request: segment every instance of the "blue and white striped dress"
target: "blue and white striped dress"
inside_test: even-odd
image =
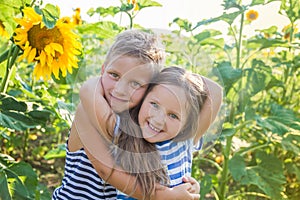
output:
[[[182,179],[184,176],[188,177],[192,176],[191,175],[193,152],[202,149],[203,139],[201,138],[197,145],[193,145],[193,138],[185,141],[175,142],[171,140],[156,143],[156,147],[159,152],[161,156],[162,163],[167,167],[167,171],[170,181],[170,187],[174,187],[183,183]],[[130,197],[119,191],[117,191],[117,199],[121,199],[134,200],[134,198]]]
[[[104,199],[108,200],[123,199],[134,199],[118,191],[112,186],[107,183],[99,176],[89,160],[83,148],[74,152],[70,152],[66,143],[66,154],[65,173],[60,187],[56,188],[52,196],[52,200],[85,200]],[[156,146],[161,156],[162,162],[167,167],[170,180],[170,187],[173,187],[182,183],[182,177],[187,176],[191,176],[192,156],[194,150],[198,150],[202,148],[202,137],[197,147],[194,146],[192,139],[180,142],[175,142],[171,140],[157,143]],[[118,115],[114,133],[116,134],[119,127],[120,120]]]

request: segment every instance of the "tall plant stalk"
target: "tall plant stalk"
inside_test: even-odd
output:
[[[0,93],[6,93],[7,87],[8,87],[8,83],[12,73],[14,64],[18,55],[20,50],[18,46],[12,45],[8,53],[7,57],[6,70],[5,74],[1,83],[0,89]]]
[[[219,199],[221,200],[225,200],[226,198],[228,181],[229,173],[229,162],[231,151],[232,141],[234,134],[226,137],[226,145],[224,150],[223,151],[224,159],[223,166],[223,170],[221,173],[221,181],[219,193]],[[240,62],[242,51],[242,39],[244,20],[244,12],[242,12],[241,17],[238,39],[234,40],[237,41],[236,48],[237,52],[236,63],[236,69],[240,68]],[[235,108],[234,101],[231,101],[231,107],[230,116],[229,122],[234,125]],[[240,83],[240,88],[242,84],[243,83]],[[238,130],[234,131],[237,132]]]

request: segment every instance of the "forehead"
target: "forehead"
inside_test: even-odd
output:
[[[142,63],[140,59],[133,57],[127,56],[123,56],[118,58],[111,62],[106,66],[105,71],[112,71],[123,77],[141,79],[145,79],[149,82],[152,77],[154,74],[154,70],[153,65],[152,65],[148,63]]]
[[[187,111],[188,106],[186,94],[183,88],[176,86],[172,85],[160,84],[160,85],[153,86],[155,87],[149,93],[149,97],[152,97],[158,99],[162,105],[163,104],[168,108],[176,111],[182,114],[186,113]]]

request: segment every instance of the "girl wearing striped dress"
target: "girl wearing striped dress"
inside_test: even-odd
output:
[[[103,97],[103,91],[101,83],[98,79],[89,80],[81,89],[80,94],[83,107],[89,119],[97,128],[98,132],[107,139],[112,159],[110,166],[106,164],[110,162],[103,161],[103,155],[99,154],[99,150],[95,142],[98,135],[84,134],[79,130],[79,134],[83,144],[86,148],[90,159],[97,172],[103,177],[106,177],[106,181],[117,187],[117,199],[131,199],[119,190],[121,190],[134,197],[142,199],[149,199],[154,196],[154,199],[160,199],[163,195],[165,199],[174,199],[164,185],[171,188],[173,187],[184,192],[179,192],[175,195],[178,199],[182,199],[183,197],[176,196],[186,194],[182,187],[187,186],[184,182],[184,177],[191,176],[192,155],[194,150],[199,150],[202,145],[202,136],[217,115],[222,101],[222,90],[220,86],[214,82],[199,75],[191,73],[179,67],[167,67],[156,77],[152,81],[141,104],[127,112],[122,112],[117,115],[112,112],[108,115],[103,114],[103,110],[108,109],[108,105]],[[129,189],[118,187],[118,182],[123,172],[133,176],[128,183]],[[191,186],[197,187],[198,183],[193,180],[189,179]],[[104,130],[110,129],[104,126],[110,126],[114,127],[114,131],[110,133]],[[110,168],[116,169],[104,174],[103,168]],[[200,193],[193,187],[189,187],[187,191]],[[196,195],[188,198],[195,199],[200,197]],[[110,122],[114,122],[103,125],[103,121]]]

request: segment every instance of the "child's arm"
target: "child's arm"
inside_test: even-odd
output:
[[[81,104],[79,104],[77,108],[76,113],[71,131],[78,135],[91,163],[96,170],[99,176],[115,187],[121,191],[125,193],[130,194],[135,198],[142,199],[142,191],[138,184],[136,189],[134,188],[134,184],[137,178],[128,174],[118,167],[114,165],[114,162],[108,149],[107,141],[102,138],[97,132],[96,128],[93,126],[88,118],[86,113]],[[169,188],[158,185],[155,194],[155,199],[159,200],[160,199],[166,200],[171,199],[199,199],[199,194],[193,194],[188,191],[193,191],[192,184],[186,183],[174,188]]]
[[[139,199],[143,199],[142,191],[138,184],[135,189],[134,184],[137,178],[134,176],[132,176],[117,168],[113,170],[107,166],[97,159],[94,158],[93,155],[86,151],[88,156],[97,172],[105,180],[110,184],[117,188],[119,190],[127,194],[129,194],[133,197]],[[158,185],[156,190],[151,199],[160,200],[189,200],[187,199],[197,200],[200,198],[199,191],[195,190],[195,188],[192,181],[186,181],[189,183],[184,183],[177,186],[173,188],[169,188],[164,186]]]
[[[194,143],[197,143],[205,132],[206,132],[209,127],[214,121],[220,109],[222,103],[223,95],[223,90],[221,86],[212,80],[202,76],[203,81],[204,81],[207,92],[208,93],[207,98],[200,112],[199,117],[199,126],[198,131],[194,139]]]
[[[112,141],[113,134],[113,130],[115,126],[116,120],[116,116],[105,99],[100,77],[93,77],[86,81],[82,86],[79,93],[80,97],[81,103],[92,125],[96,128],[99,133],[109,141]]]

